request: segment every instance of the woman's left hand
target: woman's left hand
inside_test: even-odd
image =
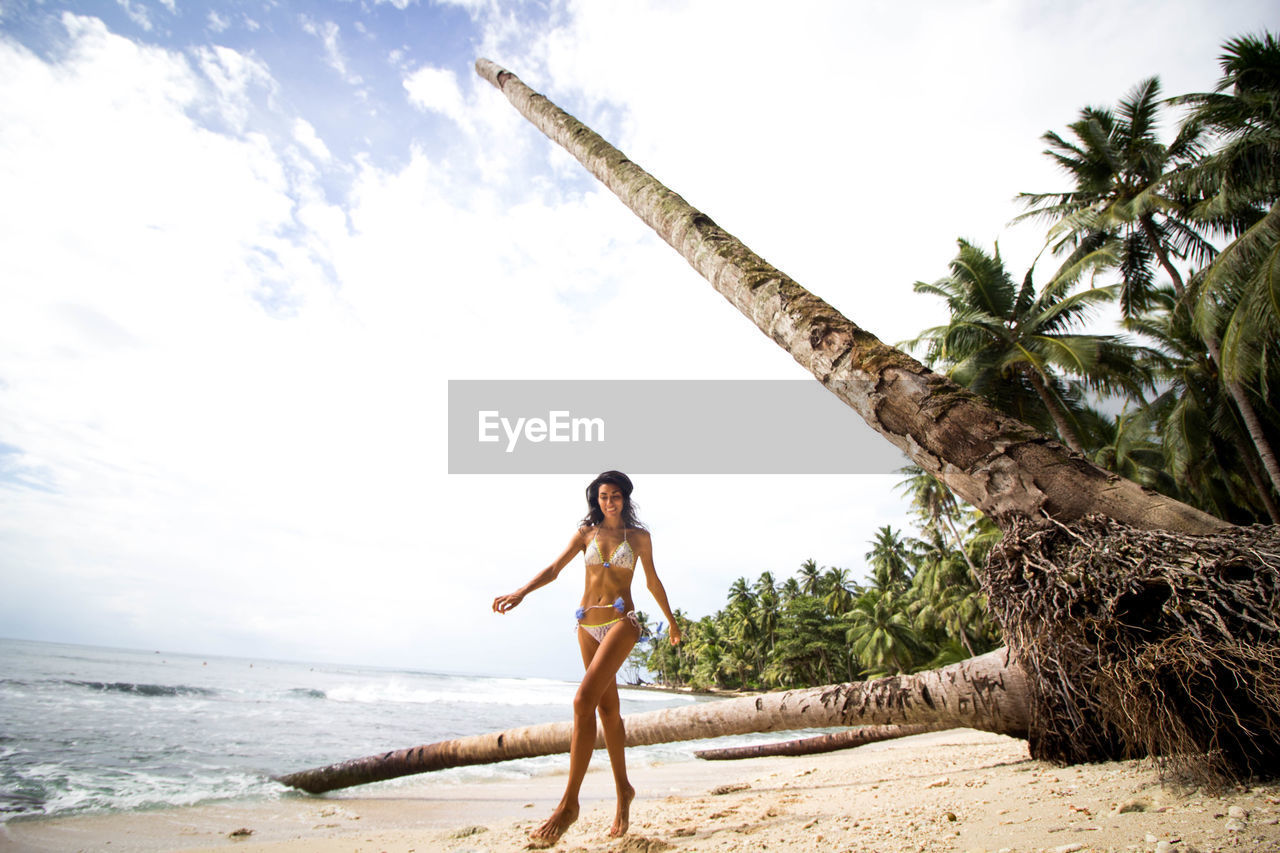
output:
[[[681,633],[678,625],[672,622],[668,630],[670,643],[674,646],[681,642]]]

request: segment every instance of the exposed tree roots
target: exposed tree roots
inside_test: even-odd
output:
[[[1067,526],[1054,522],[1039,527],[1015,522],[989,560],[983,582],[991,606],[1004,629],[1006,641],[1027,673],[1034,696],[1030,740],[1032,756],[1065,764],[1153,755],[1186,781],[1212,784],[1280,775],[1280,526],[1253,526],[1203,536],[1139,530],[1100,516],[1092,516]]]

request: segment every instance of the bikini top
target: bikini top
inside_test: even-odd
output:
[[[607,568],[614,566],[629,569],[634,569],[636,560],[635,554],[626,538],[626,532],[624,528],[624,540],[614,550],[609,558],[605,559],[600,549],[598,538],[598,534],[592,539],[592,544],[587,547],[584,554],[584,560],[587,565],[601,565]]]

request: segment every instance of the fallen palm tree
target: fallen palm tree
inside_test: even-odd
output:
[[[758,732],[865,725],[927,724],[933,727],[969,727],[1023,737],[1027,735],[1029,699],[1023,670],[1012,664],[1002,649],[931,672],[715,701],[631,715],[626,718],[627,746],[639,746]],[[573,723],[565,721],[455,739],[372,756],[277,777],[277,781],[313,794],[427,771],[568,752]],[[603,748],[603,733],[597,738],[597,748]]]
[[[986,595],[1010,647],[996,671],[983,674],[983,684],[1019,685],[1011,701],[1025,703],[1015,714],[1007,703],[977,702],[979,684],[965,682],[961,702],[946,709],[960,725],[1028,737],[1033,756],[1064,763],[1149,755],[1174,756],[1206,777],[1236,779],[1277,772],[1280,760],[1280,546],[1275,527],[1239,528],[1098,467],[876,338],[761,258],[582,124],[494,63],[481,59],[476,69],[543,133],[570,152],[749,319],[914,462],[996,521],[1006,536],[980,573]],[[808,721],[790,728],[943,722],[948,716],[914,716],[931,705],[932,692],[911,687],[967,672],[962,666],[897,678],[893,695],[918,697],[898,704],[899,716]],[[439,743],[334,766],[331,771],[361,763],[364,782],[433,768],[458,750]],[[713,734],[781,730],[742,700],[729,700]],[[479,736],[493,741],[489,761],[564,750],[558,733],[534,736],[522,729],[521,748],[546,750],[514,754],[510,734]],[[710,736],[693,731],[705,710],[669,711],[660,736],[669,742]],[[859,685],[835,685],[803,695],[859,696]],[[639,714],[627,719],[628,739],[647,722]],[[367,772],[379,760],[398,771],[385,776]],[[294,779],[321,771],[306,771],[283,780],[313,791]]]
[[[946,724],[907,724],[900,725],[865,726],[849,730],[782,742],[707,749],[694,752],[697,758],[707,760],[737,760],[759,757],[811,755],[853,748],[873,743],[952,728]]]

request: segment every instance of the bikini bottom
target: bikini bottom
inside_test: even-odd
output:
[[[598,625],[587,625],[579,623],[578,627],[587,632],[597,643],[601,643],[612,628],[623,621],[628,621],[640,631],[641,627],[635,611],[630,611],[623,616],[606,623]]]

